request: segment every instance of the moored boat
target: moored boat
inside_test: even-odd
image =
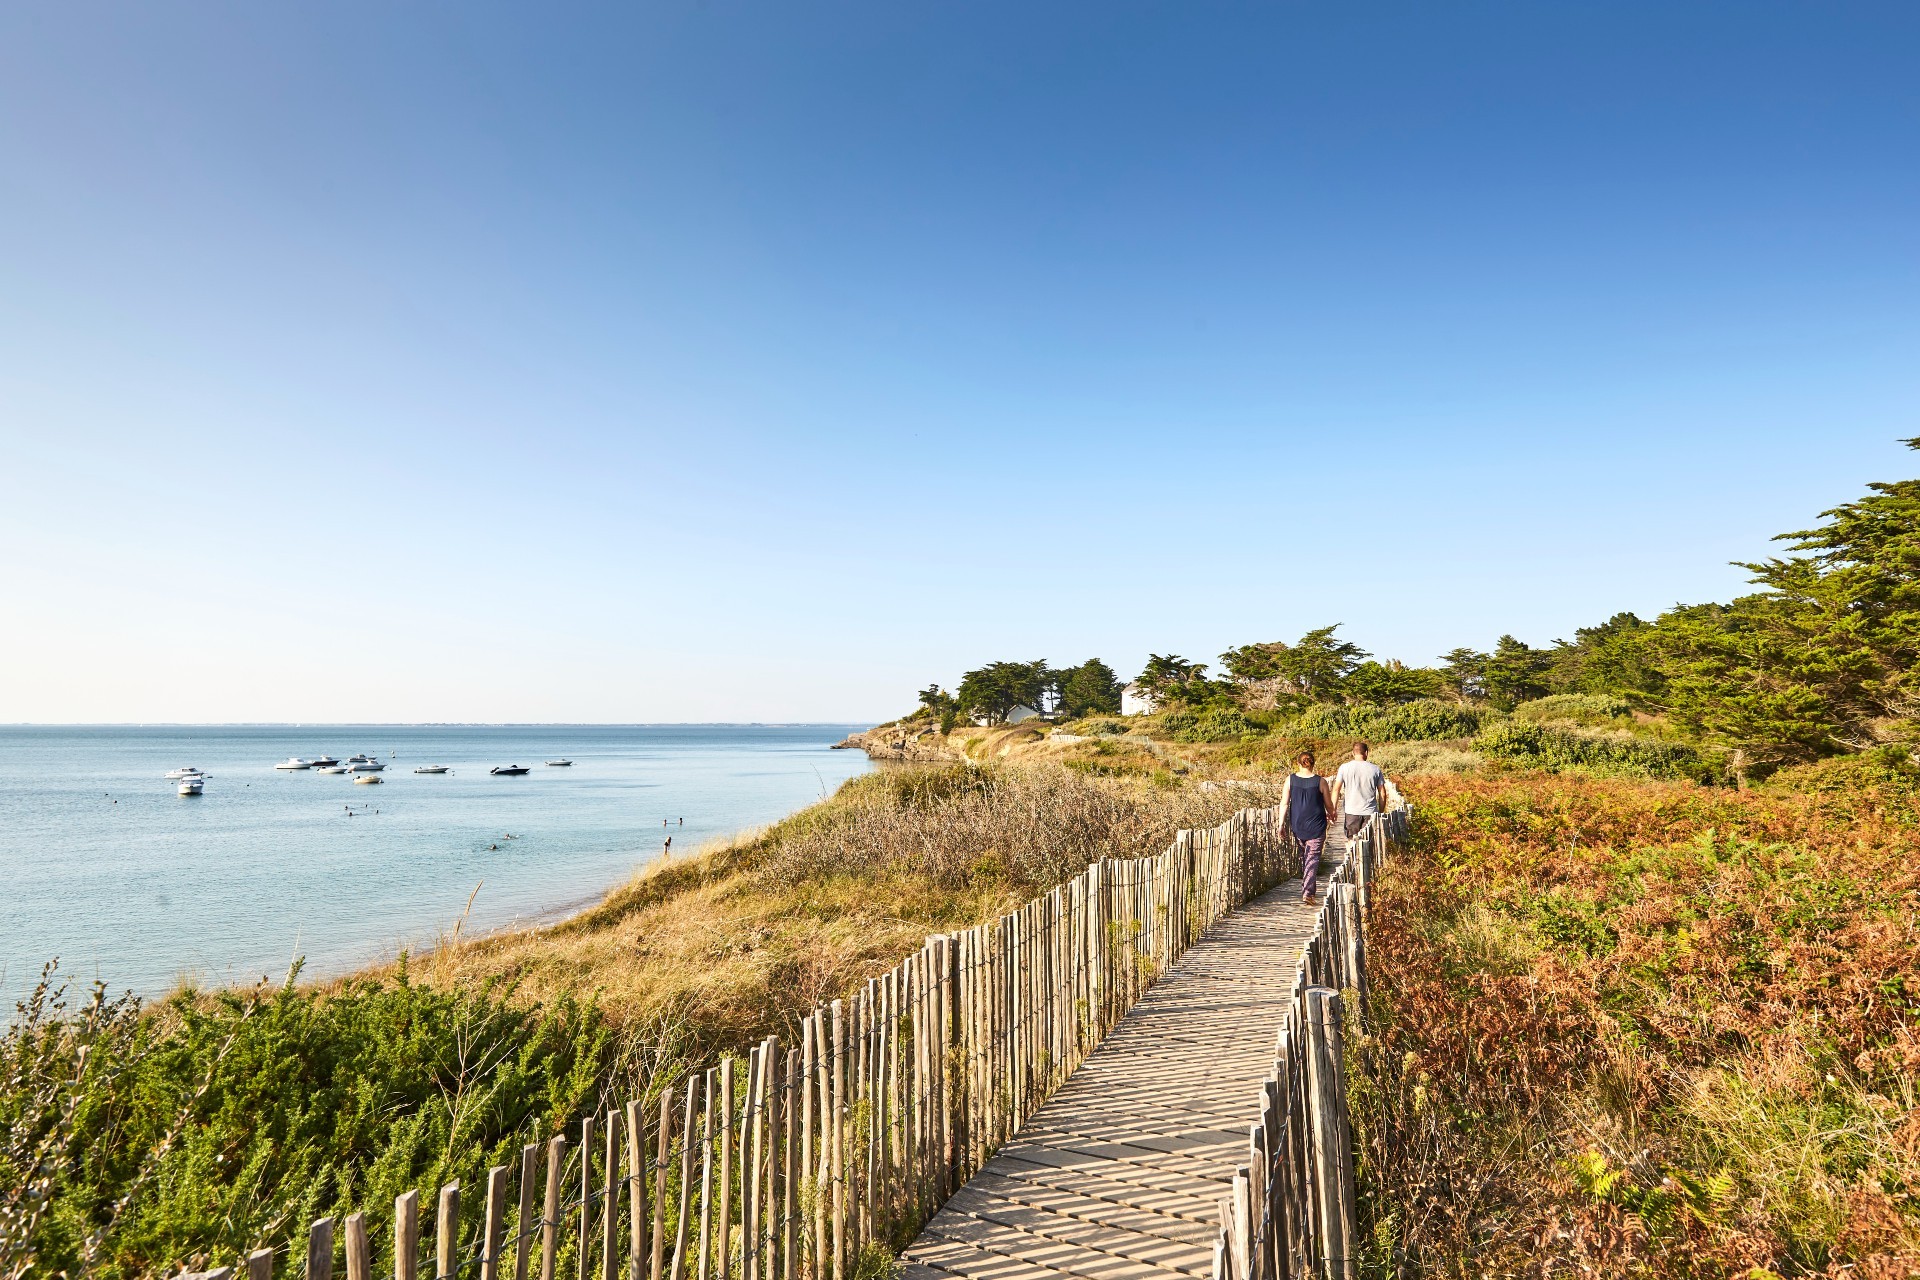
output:
[[[348,772],[358,774],[369,774],[381,772],[386,768],[385,764],[375,760],[365,760],[355,763],[349,763],[346,767]]]
[[[309,762],[315,769],[322,769],[340,764],[336,758],[326,755],[314,758]]]
[[[570,759],[561,758],[544,761],[548,767],[571,767],[573,763]]]
[[[177,794],[182,797],[202,795],[205,779],[203,775],[189,775],[179,779],[177,785]]]
[[[362,773],[354,776],[353,780],[356,785],[382,784],[384,780],[375,773]]]
[[[415,768],[413,772],[417,774],[429,774],[436,775],[450,773],[449,767],[444,765],[423,765]]]
[[[345,774],[349,772],[348,767],[340,764],[335,764],[317,768],[315,772],[334,775]]]
[[[166,780],[177,781],[184,778],[195,777],[204,778],[208,776],[196,767],[188,766],[171,771],[164,775]]]
[[[524,775],[530,772],[529,766],[511,765],[495,766],[488,772],[496,776],[517,776]]]
[[[312,762],[298,757],[291,757],[287,760],[276,764],[274,768],[282,771],[307,770],[313,767]]]

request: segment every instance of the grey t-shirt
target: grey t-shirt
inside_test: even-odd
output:
[[[1341,807],[1344,813],[1356,815],[1372,815],[1380,812],[1380,801],[1385,785],[1384,773],[1369,761],[1355,759],[1347,762],[1339,768],[1337,775],[1341,790]]]

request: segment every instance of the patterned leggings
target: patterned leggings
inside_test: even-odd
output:
[[[1310,899],[1316,897],[1318,865],[1324,844],[1324,836],[1302,841],[1303,851],[1303,896]]]

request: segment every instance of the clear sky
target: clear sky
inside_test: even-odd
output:
[[[72,2],[0,6],[0,721],[864,720],[901,713],[918,687],[994,658],[1105,659],[1129,676],[1152,650],[1198,658],[1335,621],[1370,651],[1415,662],[1510,631],[1539,645],[1612,613],[1734,595],[1769,537],[1916,465],[1896,440],[1920,429],[1920,5],[1901,3],[1012,4],[972,0],[626,0],[620,4]]]

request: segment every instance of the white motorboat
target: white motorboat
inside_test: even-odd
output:
[[[369,774],[381,772],[386,768],[385,764],[375,760],[363,760],[356,763],[351,761],[346,767],[348,772],[358,774]]]
[[[368,763],[372,758],[362,753],[348,757],[345,763],[350,766],[355,764]]]
[[[450,773],[450,767],[443,765],[423,765],[415,768],[413,772],[417,774],[423,774],[438,775]]]
[[[182,797],[202,795],[205,779],[203,775],[191,775],[180,778],[177,785],[177,794]]]
[[[384,780],[375,773],[362,773],[354,775],[353,780],[356,785],[382,784]]]
[[[278,763],[273,767],[277,770],[287,771],[296,770],[306,770],[312,768],[312,762],[296,757],[290,757],[288,760]]]
[[[310,763],[315,769],[321,769],[334,766],[340,763],[336,758],[326,755],[322,755],[311,760]]]
[[[529,766],[511,765],[495,766],[489,771],[492,776],[521,776],[530,772]]]
[[[164,775],[166,780],[172,780],[177,781],[185,778],[194,777],[204,778],[208,776],[195,767],[188,766],[173,770]]]
[[[349,767],[342,765],[336,763],[332,765],[317,768],[316,772],[324,774],[336,775],[349,773]]]
[[[561,758],[544,761],[548,767],[571,767],[573,763],[570,759]]]

